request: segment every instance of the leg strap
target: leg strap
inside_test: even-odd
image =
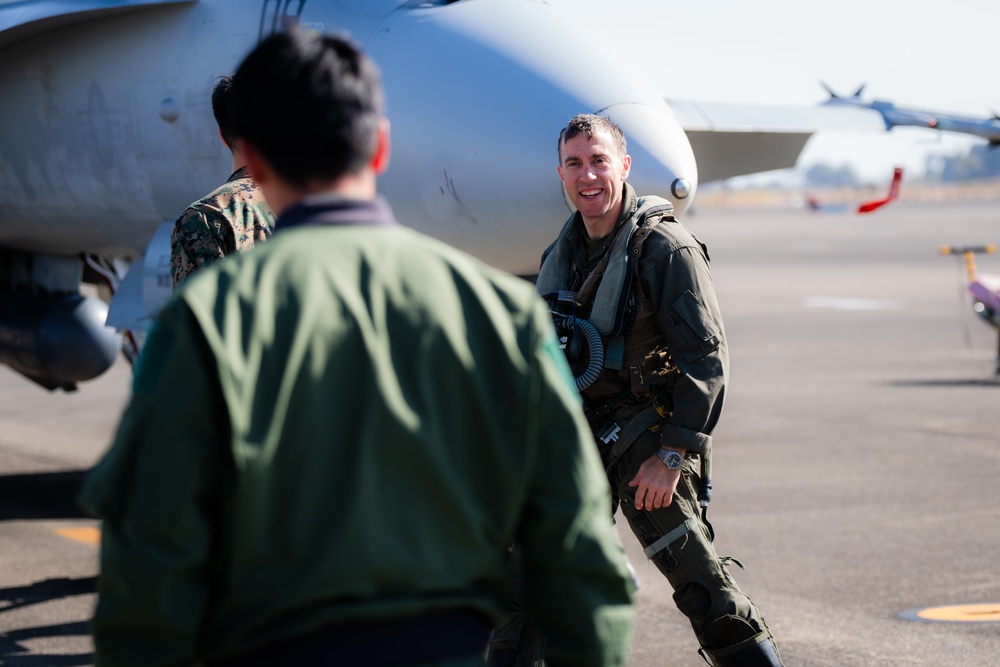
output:
[[[698,521],[696,517],[690,517],[679,526],[675,528],[648,546],[644,550],[646,556],[650,558],[668,546],[694,529]]]

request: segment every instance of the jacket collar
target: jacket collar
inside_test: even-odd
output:
[[[243,166],[232,173],[228,179],[227,178],[227,183],[234,181],[239,179],[250,178],[249,170],[247,166]]]
[[[275,223],[275,232],[291,228],[306,226],[340,226],[344,225],[393,226],[398,225],[390,206],[386,200],[379,196],[372,200],[355,200],[334,195],[324,194],[305,198],[282,213]]]

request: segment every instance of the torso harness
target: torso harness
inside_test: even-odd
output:
[[[652,352],[651,348],[666,348],[662,338],[655,332],[647,331],[654,315],[638,283],[638,262],[644,243],[655,226],[662,221],[673,221],[671,202],[659,196],[638,197],[635,213],[620,225],[607,250],[574,290],[568,289],[573,270],[568,238],[576,216],[571,217],[546,256],[536,282],[537,290],[549,303],[557,330],[566,337],[566,345],[580,348],[579,341],[570,340],[576,333],[585,337],[587,365],[582,369],[574,369],[577,389],[586,395],[603,391],[587,391],[601,376],[605,369],[616,371],[628,370]],[[628,381],[628,388],[648,391],[648,383]],[[567,356],[579,358],[582,350],[567,348]]]
[[[597,439],[613,449],[605,461],[610,466],[640,434],[658,424],[672,411],[672,391],[678,369],[671,362],[666,342],[656,326],[655,312],[637,277],[643,245],[657,224],[675,223],[671,201],[655,196],[638,197],[636,210],[619,226],[607,250],[587,273],[570,284],[574,274],[570,236],[576,216],[572,216],[546,254],[536,282],[537,290],[549,304],[557,331],[574,371],[576,385],[584,399],[587,416]],[[707,452],[702,457],[703,472],[700,499],[704,511],[711,496],[710,457]]]

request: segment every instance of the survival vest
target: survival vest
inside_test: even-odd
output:
[[[637,198],[635,211],[619,225],[605,253],[577,285],[568,285],[572,277],[572,252],[569,239],[576,215],[571,216],[555,241],[546,252],[536,283],[536,289],[549,303],[554,313],[584,318],[596,327],[604,345],[604,372],[588,387],[581,392],[590,405],[629,395],[649,395],[651,384],[658,383],[676,369],[671,364],[665,340],[656,327],[653,308],[638,279],[638,265],[644,243],[658,223],[675,223],[671,201],[655,196]]]

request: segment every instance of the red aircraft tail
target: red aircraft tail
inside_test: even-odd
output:
[[[857,213],[869,213],[885,205],[898,198],[902,179],[903,169],[900,167],[895,167],[893,176],[888,195],[884,198],[863,203],[857,208]]]

